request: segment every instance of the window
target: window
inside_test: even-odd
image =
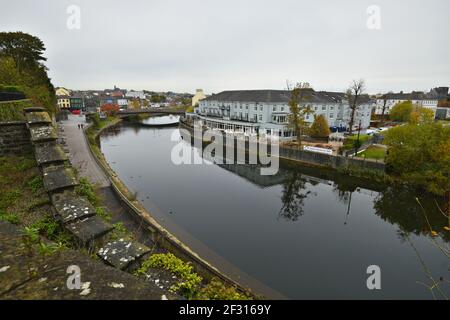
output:
[[[284,107],[281,107],[281,111],[284,111]]]
[[[254,110],[255,111],[259,110],[258,109],[255,105]]]
[[[273,108],[274,113],[275,111],[276,113],[277,108],[275,105]]]
[[[261,105],[260,110],[261,111],[263,111],[263,107]]]
[[[322,111],[324,111],[328,108],[326,106],[322,106]]]
[[[330,113],[329,117],[330,119],[334,117],[334,114],[332,113]]]
[[[259,118],[259,120],[262,121],[262,115],[260,113]]]

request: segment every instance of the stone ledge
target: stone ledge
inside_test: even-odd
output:
[[[54,166],[50,167],[44,168],[43,173],[44,187],[48,193],[54,191],[77,186],[78,184],[75,174],[72,168],[67,168],[64,166]]]
[[[48,125],[45,125],[41,126],[30,126],[31,141],[35,143],[40,142],[44,142],[53,141],[57,139],[57,135],[55,130],[52,126]]]
[[[68,225],[66,225],[66,229],[76,237],[83,245],[87,245],[88,243],[101,237],[114,229],[112,226],[106,223],[100,218],[98,216],[94,216],[84,219],[80,220]]]
[[[137,260],[145,254],[150,252],[149,248],[141,244],[128,240],[121,239],[116,241],[110,242],[101,248],[97,253],[98,256],[109,264],[113,266],[122,270],[126,269],[131,263]]]
[[[85,199],[79,196],[73,191],[67,190],[61,193],[56,193],[51,196],[52,203],[55,208],[58,217],[64,225],[70,223],[96,215],[96,209]]]
[[[46,112],[40,111],[42,112],[32,112],[26,113],[26,117],[28,125],[29,124],[49,124],[52,122],[50,117],[48,113]]]
[[[35,144],[35,155],[38,165],[42,165],[56,162],[60,162],[68,160],[67,156],[63,150],[60,145],[54,142],[47,142],[43,143]]]

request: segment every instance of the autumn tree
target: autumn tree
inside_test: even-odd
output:
[[[430,109],[422,107],[416,107],[410,114],[409,119],[409,123],[414,124],[422,124],[431,123],[434,121],[435,115],[434,111]]]
[[[310,129],[310,135],[313,137],[322,138],[326,138],[331,134],[328,123],[324,115],[321,114],[314,117],[314,121]]]
[[[390,172],[427,190],[436,194],[442,195],[450,189],[450,127],[437,123],[424,121],[417,124],[411,123],[402,126],[398,126],[389,130],[385,134],[385,139],[384,143],[389,146],[389,150],[386,160],[388,168]]]
[[[390,119],[394,121],[404,122],[408,122],[410,118],[410,116],[413,111],[415,107],[415,105],[411,102],[413,101],[403,101],[405,102],[396,103],[390,111]]]
[[[353,132],[354,121],[356,113],[360,105],[362,104],[363,100],[363,96],[365,89],[365,81],[362,79],[358,80],[353,80],[352,84],[350,86],[347,90],[346,94],[350,109],[349,128],[349,133],[352,134]]]
[[[312,94],[312,90],[307,83],[299,83],[291,90],[291,94],[289,102],[290,113],[288,117],[288,127],[292,129],[297,138],[298,143],[301,147],[302,141],[302,137],[308,127],[308,124],[305,119],[308,115],[312,114],[313,112],[311,108],[307,103],[311,98]],[[288,84],[288,90],[290,89]]]

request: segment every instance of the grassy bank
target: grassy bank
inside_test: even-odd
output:
[[[26,108],[32,107],[32,103],[31,100],[19,100],[15,101],[0,102],[0,122],[19,121],[24,121],[25,119],[23,110]]]

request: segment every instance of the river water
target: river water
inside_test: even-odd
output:
[[[274,176],[261,176],[255,167],[246,165],[174,165],[171,160],[171,150],[176,143],[187,143],[180,139],[178,128],[146,128],[124,124],[104,132],[100,139],[101,149],[109,163],[126,185],[137,194],[138,199],[160,222],[202,256],[238,281],[271,298],[310,299],[433,299],[433,293],[437,298],[450,297],[450,259],[440,250],[449,246],[450,232],[443,229],[450,222],[437,208],[434,198],[406,188],[386,187],[338,174],[330,170],[309,168],[283,163],[278,174]],[[367,286],[367,268],[373,265],[381,267],[381,290],[369,290]],[[426,216],[416,200],[417,196],[424,207]],[[439,234],[435,237],[431,236],[430,228]],[[436,282],[439,286],[432,290],[428,289]],[[192,147],[192,152],[200,152]]]

